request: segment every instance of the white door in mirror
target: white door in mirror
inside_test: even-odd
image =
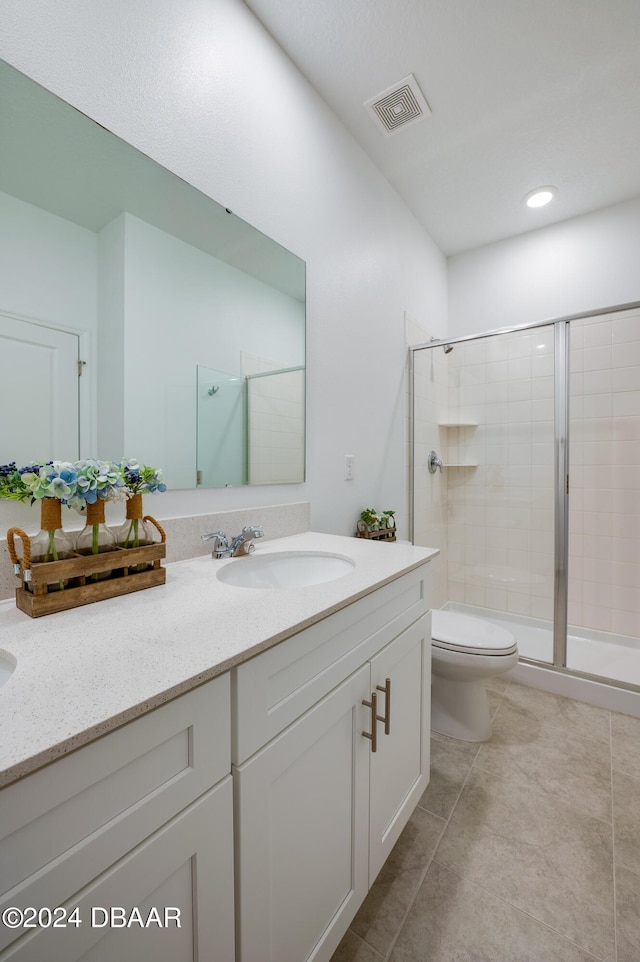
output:
[[[79,456],[78,442],[79,422],[78,387],[78,336],[70,333],[0,313],[0,409],[6,412],[14,411],[17,416],[4,418],[2,431],[3,457],[15,461],[20,467],[35,460],[76,460]]]

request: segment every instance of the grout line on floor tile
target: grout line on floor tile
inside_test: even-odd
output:
[[[492,726],[500,712],[504,707],[505,701],[505,697],[508,690],[507,688],[500,696],[500,703],[491,717]],[[483,743],[479,743],[480,747]],[[475,764],[475,758],[474,761]]]
[[[380,962],[387,962],[387,956],[381,953],[365,939],[354,931],[351,927],[350,929],[351,935],[357,939],[359,943],[366,945]]]
[[[486,888],[476,880],[461,874],[444,863],[440,863],[435,855],[432,860],[445,870],[458,878],[462,881],[475,887],[485,893],[491,898],[503,903],[503,904],[529,918],[534,922],[578,949],[596,962],[612,962],[603,956],[595,954],[560,930],[555,928],[532,914],[522,907],[511,902],[507,899]]]
[[[615,834],[614,790],[613,738],[613,726],[612,713],[609,711],[609,740],[610,762],[610,786],[611,808],[611,829],[613,881],[613,910],[614,932],[614,958],[617,962],[618,956],[618,928],[617,923],[618,919],[617,904],[617,887],[616,883],[617,877]]]
[[[526,708],[516,703],[510,703],[506,708],[528,718],[533,718],[539,724],[557,731],[561,731],[566,734],[566,723],[556,722],[548,719],[530,715]],[[584,739],[590,742],[594,742],[598,744],[602,744],[603,740],[581,731],[577,737]],[[557,695],[554,697],[570,702],[577,702],[577,699],[573,699],[563,695]],[[606,709],[600,708],[597,706],[588,706],[599,711],[606,712],[610,717],[611,713]],[[512,682],[509,687],[520,684]],[[527,688],[525,684],[521,686]],[[509,689],[504,694],[506,695]],[[611,724],[609,719],[609,725]]]
[[[384,957],[387,961],[393,952],[396,943],[411,911],[429,870],[435,858],[435,854],[448,824],[448,820],[443,820],[444,824],[433,853],[420,876],[412,897],[409,901],[390,944],[387,952]]]
[[[402,918],[392,939],[387,953],[384,959],[388,960],[393,952],[397,941],[400,935],[433,862],[437,861],[436,856],[440,843],[453,815],[478,755],[480,747],[478,743],[478,748],[460,789],[455,801],[447,818],[443,820],[443,826],[434,849],[434,853],[422,872],[412,897],[407,906]],[[441,818],[431,811],[430,814],[436,817]]]

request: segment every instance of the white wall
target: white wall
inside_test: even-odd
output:
[[[452,257],[448,260],[449,276],[449,336],[459,336],[622,305],[640,300],[640,199],[622,204]]]
[[[88,3],[84,0],[5,0],[0,11],[0,56],[277,240],[307,262],[308,405],[307,482],[303,485],[167,493],[153,510],[161,517],[267,503],[310,500],[314,528],[350,534],[362,506],[395,507],[401,534],[406,523],[404,312],[425,321],[436,334],[446,333],[446,260],[362,151],[240,0],[182,0],[116,0]],[[355,481],[343,481],[343,454],[355,455]]]

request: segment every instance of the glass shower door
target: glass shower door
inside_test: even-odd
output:
[[[197,398],[197,430],[196,475],[198,487],[218,487],[242,485],[247,484],[247,394],[245,378],[197,364],[196,382]]]
[[[570,380],[570,449],[569,551],[567,668],[637,686],[640,682],[640,474],[640,310],[625,311],[571,321]]]
[[[434,544],[434,535],[440,535],[446,569],[442,585],[436,580],[436,604],[496,621],[508,628],[516,625],[521,656],[550,663],[553,657],[552,623],[554,612],[554,444],[554,330],[552,324],[458,341],[446,354],[441,345],[420,350],[414,362],[414,541],[426,545]],[[443,463],[442,472],[432,476],[424,466],[431,444]],[[433,525],[439,510],[442,526]]]

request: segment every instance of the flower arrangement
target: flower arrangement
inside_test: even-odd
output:
[[[91,553],[99,553],[100,521],[90,520],[89,506],[142,494],[143,492],[156,493],[166,490],[161,470],[145,465],[140,465],[135,459],[123,459],[119,462],[86,459],[75,462],[59,461],[34,462],[19,469],[14,461],[0,466],[0,498],[33,503],[50,499],[54,499],[81,512],[87,510],[88,520],[87,526],[91,528]],[[48,530],[48,543],[43,557],[43,561],[60,560],[55,541],[55,528]],[[135,518],[136,542],[138,546],[137,533],[138,524]]]
[[[14,461],[0,466],[0,499],[40,504],[40,533],[31,537],[16,526],[7,531],[8,551],[21,585],[16,591],[16,604],[22,611],[34,617],[165,583],[166,574],[159,561],[166,556],[165,546],[166,536],[161,526],[151,517],[143,517],[142,498],[145,493],[156,494],[167,490],[162,471],[129,458],[118,461],[87,459],[76,461],[38,461],[19,467]],[[105,504],[117,500],[126,500],[126,522],[113,532],[105,525]],[[85,515],[85,524],[72,541],[62,525],[62,504]],[[23,542],[23,555],[19,556],[15,543],[16,536]],[[39,562],[66,562],[52,569]],[[134,554],[126,556],[121,548],[139,548]],[[97,557],[105,552],[115,552],[108,558]],[[160,541],[154,534],[152,527],[159,533]]]
[[[98,499],[108,501],[143,493],[156,493],[166,491],[162,470],[145,465],[140,465],[135,459],[123,459],[119,462],[111,462],[92,459],[86,459],[75,462],[52,461],[31,463],[19,469],[14,461],[0,466],[0,498],[32,503],[44,498],[54,498],[69,506],[81,511],[89,504],[95,503]]]

